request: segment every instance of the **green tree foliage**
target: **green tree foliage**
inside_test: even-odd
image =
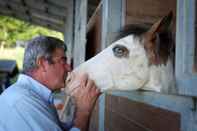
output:
[[[6,16],[0,16],[0,45],[2,45],[5,47],[11,47],[15,46],[17,40],[22,41],[26,41],[38,35],[46,35],[58,37],[58,38],[63,39],[63,35],[59,32],[54,31],[38,26],[33,25],[29,23],[22,21]]]

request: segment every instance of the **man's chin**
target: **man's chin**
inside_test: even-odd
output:
[[[61,86],[60,84],[60,89],[65,88],[66,85],[65,82],[66,81],[62,82]]]
[[[66,84],[59,84],[60,85],[56,86],[55,90],[58,90],[56,91],[63,89],[61,88],[65,88],[65,86],[64,85]]]

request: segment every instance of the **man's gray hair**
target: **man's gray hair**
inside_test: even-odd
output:
[[[65,52],[66,50],[66,46],[62,40],[53,37],[47,36],[39,36],[34,38],[27,43],[27,47],[26,47],[24,55],[23,68],[23,72],[26,73],[32,70],[33,69],[37,68],[37,66],[36,62],[38,58],[43,57],[49,61],[50,62],[52,62],[51,57],[52,59],[52,55],[55,49],[60,48],[64,49]]]

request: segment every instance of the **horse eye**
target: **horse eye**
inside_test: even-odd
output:
[[[114,49],[112,49],[115,56],[120,58],[123,57],[128,57],[129,53],[129,51],[125,46],[121,45],[117,45],[112,48]]]

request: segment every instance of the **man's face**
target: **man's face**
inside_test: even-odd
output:
[[[47,72],[46,74],[47,80],[50,86],[51,89],[52,87],[52,90],[61,89],[59,88],[64,88],[65,86],[65,80],[67,76],[67,73],[72,70],[71,69],[69,64],[67,64],[67,60],[63,49],[59,48],[57,48],[54,52],[52,56],[52,63],[48,63],[47,66]]]

